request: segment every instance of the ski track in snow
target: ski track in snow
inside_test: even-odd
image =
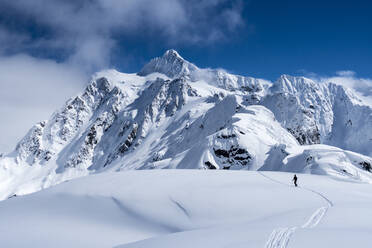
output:
[[[301,228],[305,229],[309,228],[313,228],[317,226],[326,214],[329,208],[333,206],[333,202],[322,194],[314,190],[302,187],[297,187],[309,191],[319,196],[327,202],[327,205],[319,208],[314,212],[307,222],[300,227],[296,226],[292,227],[285,227],[274,229],[270,235],[269,239],[266,243],[265,248],[284,248],[288,247],[291,236],[295,233],[297,229]],[[258,172],[259,174],[268,179],[276,183],[282,184],[290,187],[290,185],[284,183],[270,177],[266,175],[259,171]]]
[[[171,202],[172,202],[183,212],[185,216],[189,219],[191,218],[190,214],[186,209],[186,208],[182,206],[182,204],[170,197]]]
[[[117,207],[121,210],[124,215],[125,216],[138,221],[139,222],[144,223],[145,226],[155,229],[159,228],[166,231],[167,232],[174,233],[179,232],[182,230],[180,228],[168,224],[162,223],[162,222],[152,218],[139,213],[123,204],[119,199],[115,197],[111,197],[112,200]]]

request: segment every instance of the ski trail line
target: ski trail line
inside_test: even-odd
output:
[[[326,214],[330,207],[334,207],[332,201],[322,194],[318,192],[311,189],[302,187],[297,187],[309,191],[316,194],[327,202],[327,205],[322,207],[318,208],[302,226],[286,227],[278,228],[273,230],[270,236],[265,245],[265,248],[286,248],[288,245],[291,237],[299,228],[306,229],[313,228],[317,226]],[[290,187],[290,185],[284,183],[270,177],[266,175],[259,171],[257,171],[260,175],[276,183],[282,184]]]

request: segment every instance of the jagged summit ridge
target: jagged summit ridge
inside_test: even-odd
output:
[[[155,73],[161,73],[170,78],[178,78],[183,77],[191,81],[205,81],[212,85],[229,90],[244,90],[252,92],[256,92],[260,95],[264,94],[264,92],[268,87],[270,83],[265,80],[231,74],[221,69],[208,69],[210,68],[203,69],[198,67],[181,57],[177,51],[172,49],[165,52],[162,57],[158,57],[153,59],[143,67],[141,71],[137,74],[140,76],[146,76]]]
[[[182,58],[177,51],[172,49],[165,52],[162,57],[158,57],[153,59],[147,64],[146,64],[138,74],[138,75],[143,76],[156,72],[164,74],[171,78],[179,77],[184,76],[188,76],[198,69],[196,66]]]

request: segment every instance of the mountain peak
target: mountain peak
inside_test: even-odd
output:
[[[172,78],[184,76],[190,76],[190,73],[198,69],[196,66],[182,58],[176,50],[170,49],[165,52],[162,57],[157,57],[153,59],[142,68],[138,75],[143,76],[156,72],[164,74],[169,77]]]
[[[278,92],[285,92],[293,94],[295,94],[299,92],[302,93],[306,91],[307,88],[309,90],[314,89],[320,87],[319,84],[316,83],[312,80],[308,78],[301,76],[292,76],[285,74],[284,74],[280,76],[280,77],[274,84],[272,90]]]
[[[176,50],[172,49],[170,49],[168,50],[164,53],[162,57],[165,58],[179,58],[184,60],[179,54]]]

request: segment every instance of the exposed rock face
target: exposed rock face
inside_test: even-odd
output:
[[[248,151],[242,148],[232,146],[229,150],[217,149],[214,150],[215,155],[222,160],[222,164],[223,164],[238,165],[245,166],[250,162],[252,158]],[[228,166],[223,166],[226,167]]]
[[[16,159],[19,161],[20,160],[28,162],[30,164],[32,164],[40,160],[47,151],[44,150],[42,146],[42,137],[45,126],[45,122],[41,122],[37,124],[32,128],[21,142],[19,142],[16,148],[17,155],[18,155]]]
[[[217,169],[217,166],[212,164],[210,161],[207,161],[203,163],[207,166],[208,169],[212,169],[213,170]]]
[[[16,158],[19,161],[25,161],[30,164],[40,163],[44,163],[50,160],[53,155],[61,151],[61,148],[68,144],[75,136],[92,116],[96,114],[103,102],[108,101],[111,96],[108,94],[112,91],[112,87],[106,78],[99,78],[89,84],[82,95],[78,96],[73,99],[68,101],[64,107],[53,115],[49,121],[42,122],[36,125],[18,144],[16,150],[17,155]]]
[[[370,171],[372,170],[371,163],[366,161],[363,161],[358,164],[361,165],[363,169],[367,170],[368,172],[372,172]]]
[[[158,78],[153,81],[149,81],[149,86],[141,91],[138,91],[139,97],[129,104],[124,104],[125,97],[122,91],[117,87],[113,87],[111,91],[107,92],[108,96],[107,100],[100,105],[106,106],[100,110],[98,116],[94,116],[89,128],[83,134],[74,144],[65,149],[69,155],[68,157],[59,157],[57,162],[64,164],[64,168],[97,169],[108,165],[140,145],[154,125],[158,125],[165,118],[171,117],[185,105],[188,97],[198,97],[197,92],[182,78],[171,80],[166,80]],[[65,170],[59,169],[58,173]]]

